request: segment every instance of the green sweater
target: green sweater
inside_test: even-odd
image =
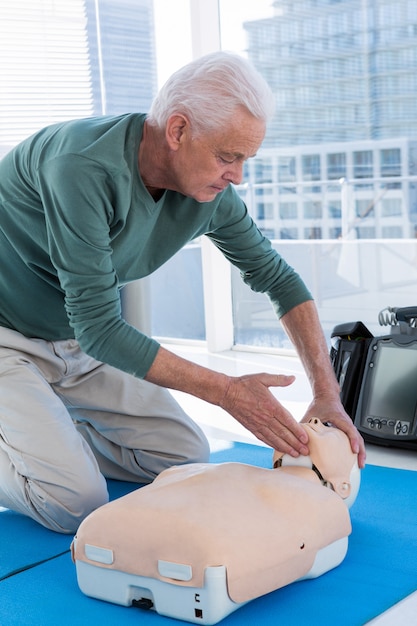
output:
[[[52,340],[76,338],[84,351],[97,359],[140,377],[146,376],[160,345],[126,323],[121,315],[120,288],[128,282],[149,275],[192,239],[205,233],[234,265],[239,268],[245,281],[252,289],[269,294],[278,316],[312,297],[301,279],[273,249],[254,224],[241,200],[231,186],[209,203],[199,203],[176,192],[166,191],[161,199],[155,202],[144,186],[138,170],[137,161],[145,114],[129,114],[116,117],[103,117],[72,121],[45,128],[13,149],[0,163],[0,325],[16,330],[27,336]]]

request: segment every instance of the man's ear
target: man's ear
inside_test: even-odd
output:
[[[166,139],[170,148],[171,149],[176,151],[190,133],[190,124],[188,119],[185,115],[181,114],[172,114],[168,119],[166,126]]]

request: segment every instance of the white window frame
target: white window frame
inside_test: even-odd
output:
[[[211,352],[217,352],[232,349],[234,343],[231,272],[230,264],[207,238],[203,237],[201,241],[201,247],[203,274],[203,286],[206,328],[206,337],[207,349]],[[190,11],[192,42],[192,57],[196,58],[220,49],[220,24],[218,0],[190,0]]]

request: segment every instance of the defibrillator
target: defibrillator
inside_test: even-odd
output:
[[[343,406],[366,441],[374,444],[413,449],[417,449],[417,305],[403,308],[389,307],[381,311],[378,317],[380,326],[390,326],[390,333],[375,337],[361,321],[341,324],[335,327],[332,334],[332,344],[330,355],[335,373],[340,385],[340,394]]]

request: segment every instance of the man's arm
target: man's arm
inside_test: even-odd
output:
[[[305,430],[277,400],[268,388],[286,386],[293,382],[294,376],[263,374],[256,374],[239,377],[231,377],[200,366],[178,356],[161,347],[158,352],[145,378],[148,381],[161,386],[185,392],[223,408],[262,441],[271,447],[295,456],[308,453],[308,437]]]
[[[340,400],[340,389],[332,367],[326,343],[319,320],[316,307],[313,301],[308,301],[293,308],[281,318],[281,322],[289,337],[296,349],[309,379],[313,394],[313,399],[302,421],[307,421],[312,417],[316,417],[325,422],[330,422],[346,433],[350,440],[353,453],[358,453],[358,462],[360,467],[364,466],[366,457],[363,439],[344,410]]]

